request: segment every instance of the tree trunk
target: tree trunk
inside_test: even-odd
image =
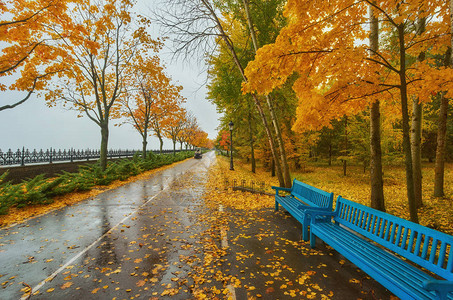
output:
[[[148,135],[147,126],[144,126],[144,130],[142,136],[142,156],[143,160],[146,160],[147,158],[147,137]]]
[[[422,198],[422,177],[421,154],[421,141],[422,119],[422,105],[416,97],[413,101],[412,123],[411,134],[411,150],[413,162],[414,184],[414,192],[416,207],[419,208],[423,205]]]
[[[277,150],[275,146],[274,138],[269,128],[269,125],[262,107],[260,102],[256,94],[252,94],[252,98],[258,111],[262,121],[268,140],[272,156],[275,162],[277,176],[279,180],[279,186],[285,186],[285,182],[282,173],[280,162],[278,158]],[[237,56],[236,52],[234,48],[223,29],[221,25],[220,21],[217,21],[218,27],[222,34],[223,39],[233,57],[233,59],[245,82],[247,82],[247,78],[245,75],[244,70]]]
[[[267,102],[270,113],[271,118],[275,132],[275,134],[279,149],[280,153],[280,157],[282,166],[282,170],[284,178],[284,183],[286,188],[291,188],[292,184],[292,182],[288,164],[287,161],[286,152],[284,143],[281,132],[279,123],[272,105],[272,101],[269,95],[266,95],[266,102]]]
[[[252,118],[250,110],[250,106],[249,109],[249,116],[248,120],[249,130],[250,146],[251,150],[251,157],[252,173],[255,173],[256,171],[256,165],[254,151],[254,142],[252,124]]]
[[[99,159],[101,170],[105,171],[107,166],[108,142],[109,134],[108,121],[105,121],[100,124],[101,130],[101,138],[100,157],[100,161]]]
[[[159,134],[158,138],[160,143],[160,149],[159,147],[160,151],[160,154],[162,154],[163,148],[163,140],[161,136]]]
[[[370,197],[371,203],[371,207],[385,212],[385,205],[383,189],[382,155],[381,143],[380,112],[380,103],[378,99],[371,105],[370,112],[370,170],[371,192]],[[370,6],[370,42],[371,56],[375,56],[379,48],[379,28],[378,19],[374,13],[374,8]]]
[[[142,157],[145,161],[147,157],[147,136],[145,135],[143,135],[142,148]]]
[[[380,122],[380,101],[375,101],[372,105],[370,111],[370,168],[371,190],[371,207],[385,212],[385,205],[383,189],[382,155],[381,145]]]
[[[176,140],[173,140],[173,154],[175,157],[176,153]]]
[[[215,11],[205,1],[201,1],[209,12],[211,16],[214,20],[224,42],[231,54],[234,62],[242,76],[244,83],[248,81],[243,68],[238,57],[231,40],[227,34],[224,30],[222,24],[218,18]],[[252,93],[252,97],[257,108],[260,116],[263,122],[263,126],[267,135],[270,148],[274,160],[278,159],[277,150],[275,146],[274,138],[271,132],[265,115],[260,102],[256,95]],[[285,182],[282,174],[280,162],[276,160],[276,168],[277,174],[279,181],[280,186],[284,186]]]
[[[423,107],[418,98],[414,98],[413,101],[412,126],[411,131],[412,138],[411,149],[413,160],[414,186],[415,200],[417,208],[423,207],[422,194],[422,176],[421,153],[421,146],[422,124],[422,119]],[[425,18],[419,18],[417,22],[417,35],[422,35],[425,30]],[[418,56],[417,60],[420,62],[424,60],[425,56],[425,52],[421,52]]]
[[[271,96],[265,95],[266,101],[269,110],[272,123],[275,131],[275,135],[280,153],[280,157],[281,161],[284,183],[284,187],[290,188],[292,184],[291,177],[287,160],[285,147],[282,136],[279,123],[274,109],[273,109]],[[243,0],[244,7],[246,14],[248,24],[253,45],[255,52],[255,54],[259,47],[253,25],[252,19],[249,11],[249,7],[248,0]],[[273,158],[276,160],[277,169],[280,163],[277,156]]]
[[[444,197],[444,173],[446,142],[447,125],[448,105],[448,98],[444,97],[444,93],[441,93],[441,102],[439,115],[437,137],[437,142],[436,153],[435,168],[434,191],[434,197]]]
[[[276,173],[275,175],[276,172],[275,171],[276,168],[275,167],[275,161],[273,158],[271,161],[271,177],[275,177]]]
[[[410,216],[410,220],[415,223],[418,223],[418,217],[417,208],[415,200],[415,196],[413,175],[411,146],[409,122],[408,103],[407,91],[406,70],[406,56],[404,36],[405,26],[406,25],[402,24],[397,26],[398,30],[400,62],[401,68],[399,72],[400,82],[400,89],[402,113],[403,144],[405,159],[407,193]]]
[[[435,170],[434,193],[435,197],[444,197],[444,168],[445,162],[446,140],[446,133],[448,110],[448,100],[442,92],[441,97],[441,104],[440,108],[438,124],[437,141],[436,153]],[[451,35],[450,46],[446,54],[445,64],[443,65],[453,67],[453,18],[453,0],[449,0],[450,16],[450,33]]]

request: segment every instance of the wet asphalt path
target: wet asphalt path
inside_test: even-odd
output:
[[[151,175],[148,179],[140,180],[113,190],[107,191],[91,199],[52,212],[7,229],[0,230],[0,299],[20,299],[24,294],[27,285],[33,289],[31,299],[116,299],[151,298],[166,295],[182,299],[190,298],[187,279],[188,265],[179,263],[179,258],[193,255],[193,243],[200,243],[199,235],[204,229],[197,220],[195,210],[200,201],[209,166],[215,159],[214,151],[204,155],[201,160],[191,159],[170,168]]]

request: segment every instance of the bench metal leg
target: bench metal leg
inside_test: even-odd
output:
[[[316,237],[310,230],[310,246],[311,248],[315,248],[316,242]]]
[[[279,204],[276,200],[275,202],[275,211],[278,211],[279,205]]]
[[[308,241],[309,237],[308,230],[308,226],[306,225],[302,225],[302,233],[303,239],[304,241]]]

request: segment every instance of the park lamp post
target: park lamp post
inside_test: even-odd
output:
[[[233,161],[233,141],[232,136],[234,125],[234,124],[231,120],[228,125],[229,125],[230,135],[230,170],[234,170]]]

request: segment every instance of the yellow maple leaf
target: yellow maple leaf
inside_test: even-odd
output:
[[[69,281],[67,282],[60,287],[60,288],[64,290],[65,289],[70,287],[73,283]]]

